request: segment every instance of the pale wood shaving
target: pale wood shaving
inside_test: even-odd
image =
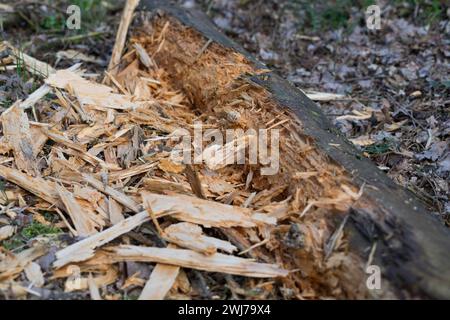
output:
[[[236,247],[227,241],[222,240],[204,235],[200,226],[190,223],[184,223],[173,224],[165,229],[164,230],[164,238],[168,241],[182,247],[206,254],[215,254],[219,249],[228,253],[232,253],[238,249]]]
[[[44,276],[42,272],[41,268],[38,264],[34,262],[30,262],[24,269],[26,276],[31,283],[36,287],[40,287],[44,286],[45,282]]]
[[[36,154],[34,154],[33,142],[28,118],[24,111],[16,103],[14,106],[2,114],[1,118],[4,134],[8,144],[12,147],[14,155],[15,162],[18,169],[23,170],[29,174],[34,176],[38,174]]]
[[[92,214],[85,210],[83,208],[77,201],[71,192],[70,192],[61,185],[57,185],[56,188],[61,199],[74,225],[78,235],[85,237],[89,236],[93,234],[97,233],[95,226],[92,222],[90,216]]]
[[[16,227],[9,225],[5,225],[7,226],[0,227],[0,241],[2,241],[11,237],[15,233]]]
[[[138,4],[140,0],[127,0],[123,12],[120,23],[119,28],[116,35],[115,43],[109,64],[108,70],[115,70],[116,66],[120,63],[120,61],[125,43],[128,30],[130,24],[133,16],[134,11]]]
[[[234,226],[247,227],[254,227],[261,221],[259,215],[252,215],[252,211],[249,209],[236,207],[229,205],[222,204],[185,195],[164,195],[154,194],[146,192],[141,193],[144,203],[149,203],[155,213],[159,213],[167,211],[171,211],[175,212],[174,217],[181,220],[193,223],[201,224],[207,227],[230,227]],[[263,221],[273,223],[275,222],[273,221]]]
[[[38,243],[37,245],[28,249],[22,251],[16,255],[12,254],[8,254],[5,259],[0,260],[0,281],[5,280],[3,279],[13,278],[23,271],[28,264],[46,253],[48,248],[44,245]]]
[[[284,270],[273,264],[258,263],[251,260],[223,254],[217,253],[207,256],[190,250],[180,249],[165,248],[143,247],[127,245],[108,248],[108,250],[111,254],[111,258],[115,261],[133,261],[154,262],[213,272],[219,272],[237,275],[262,278],[269,277],[283,277],[288,275],[288,271]]]

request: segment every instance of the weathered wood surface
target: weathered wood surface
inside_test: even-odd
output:
[[[350,218],[345,227],[345,232],[351,235],[351,249],[363,259],[367,260],[373,243],[378,243],[372,263],[380,266],[382,270],[382,281],[387,281],[395,290],[400,299],[405,291],[409,297],[450,298],[450,258],[448,249],[450,242],[450,231],[441,224],[411,192],[397,185],[382,172],[368,159],[364,158],[361,154],[330,122],[316,105],[299,90],[273,72],[258,76],[251,77],[252,81],[268,90],[280,106],[290,109],[304,126],[305,134],[312,137],[319,148],[329,156],[330,161],[334,161],[343,167],[352,175],[355,185],[367,184],[362,197],[350,211]],[[256,66],[267,68],[250,55],[240,46],[221,33],[204,13],[179,8],[163,0],[142,0],[139,9],[155,12],[160,10],[177,19],[184,24],[195,29],[209,39],[225,47],[231,48],[242,54]]]

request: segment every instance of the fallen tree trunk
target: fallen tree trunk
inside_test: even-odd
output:
[[[313,152],[303,158],[306,164],[317,160],[323,166],[333,167],[336,171],[342,170],[342,176],[329,177],[319,180],[323,187],[349,181],[352,190],[362,190],[361,196],[335,204],[333,209],[345,203],[340,209],[348,215],[327,215],[327,222],[334,226],[337,231],[327,241],[324,251],[332,251],[342,232],[348,237],[352,263],[341,263],[341,271],[334,274],[345,291],[366,292],[358,296],[409,298],[423,297],[430,298],[450,298],[450,259],[448,252],[450,233],[410,192],[398,186],[349,143],[327,119],[317,106],[300,91],[271,71],[259,74],[254,71],[248,79],[252,84],[268,94],[278,112],[284,111],[291,117],[289,121],[297,123],[300,129],[296,132],[310,149],[295,149],[299,153]],[[221,54],[229,57],[236,54],[244,57],[242,70],[259,70],[267,68],[247,53],[241,47],[219,32],[203,13],[179,8],[164,1],[145,0],[140,3],[140,9],[146,11],[153,17],[157,17],[170,22],[171,30],[163,29],[166,42],[159,48],[160,52],[153,57],[157,63],[170,69],[180,89],[191,92],[191,98],[197,106],[208,109],[212,101],[226,103],[226,99],[212,98],[222,95],[219,84],[215,88],[211,85],[221,75],[218,67],[209,65],[202,75],[195,74],[203,65],[199,60],[205,49],[198,51],[190,62],[183,60],[173,48],[177,46],[186,51],[197,42],[202,41],[196,48],[210,47],[217,61]],[[368,276],[364,270],[368,263],[381,267],[382,290],[370,291],[364,283]],[[309,257],[299,249],[282,248],[283,252],[295,256],[292,267],[304,268],[304,260]],[[295,168],[281,162],[282,171],[293,179]],[[321,203],[331,203],[327,197],[311,201],[309,207],[321,207]],[[309,188],[299,189],[304,196],[303,203],[307,203],[313,196]],[[281,160],[290,155],[281,150]],[[202,82],[208,73],[212,77],[207,81]],[[243,76],[243,72],[235,74],[235,79]],[[192,36],[189,32],[198,33],[201,37]],[[317,213],[302,211],[307,216]],[[302,277],[301,283],[308,281],[308,277]],[[307,165],[296,169],[300,173]],[[291,225],[288,235],[295,231]],[[184,35],[176,37],[177,30]],[[187,28],[177,26],[178,21]],[[327,253],[322,262],[327,263]],[[293,182],[289,180],[289,189]]]

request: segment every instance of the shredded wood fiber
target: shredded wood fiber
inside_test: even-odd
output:
[[[37,219],[43,210],[63,218],[58,225],[74,239],[67,244],[62,236],[50,240],[59,248],[51,267],[54,276],[42,280],[34,261],[45,253],[42,247],[33,247],[19,254],[1,250],[0,286],[21,295],[29,294],[20,273],[44,286],[51,282],[67,291],[87,291],[95,299],[117,299],[134,290],[140,298],[199,298],[201,294],[190,269],[200,269],[214,294],[220,297],[305,299],[310,298],[353,298],[367,296],[360,265],[364,263],[348,253],[345,235],[332,236],[337,228],[335,216],[343,217],[359,196],[348,175],[317,149],[311,139],[302,133],[302,125],[286,110],[277,105],[266,91],[246,80],[246,75],[264,72],[256,69],[241,55],[208,41],[192,30],[167,17],[154,17],[146,27],[135,29],[118,66],[108,75],[109,85],[94,82],[71,70],[57,70],[45,80],[56,98],[51,102],[42,100],[37,103],[38,123],[16,103],[2,118],[0,176],[7,181],[5,192],[26,190],[24,201],[10,200]],[[197,121],[224,134],[226,129],[280,129],[279,171],[273,175],[262,175],[260,164],[230,164],[219,166],[209,159],[202,164],[186,165],[171,156],[185,130],[192,136]],[[234,278],[219,273],[246,276]],[[73,279],[74,271],[80,276],[78,282]],[[9,238],[11,229],[4,230]]]

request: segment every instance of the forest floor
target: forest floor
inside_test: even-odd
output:
[[[221,29],[259,59],[301,89],[346,95],[344,100],[317,103],[344,134],[397,183],[409,189],[427,204],[431,210],[448,225],[450,221],[449,179],[450,173],[450,39],[449,8],[439,1],[396,1],[394,5],[387,1],[381,2],[381,30],[370,31],[365,24],[365,9],[372,1],[324,1],[312,4],[308,1],[254,0],[177,0],[184,7],[196,7],[204,10]],[[106,66],[113,44],[121,10],[120,1],[70,1],[70,4],[79,4],[82,10],[82,29],[77,31],[63,30],[68,2],[64,0],[38,5],[34,2],[21,1],[11,4],[20,17],[15,26],[2,30],[2,36],[32,56],[47,62],[57,68],[67,67],[77,59],[83,62],[93,73],[99,72]],[[0,108],[5,108],[18,98],[23,98],[36,87],[35,79],[22,70],[0,75]]]
[[[444,224],[450,226],[450,24],[450,11],[443,1],[379,1],[381,8],[381,30],[370,31],[365,25],[365,9],[372,1],[324,1],[317,3],[299,0],[176,0],[181,6],[199,8],[207,13],[220,29],[260,60],[302,90],[341,94],[343,99],[317,103],[333,123],[369,158],[398,184],[407,188],[417,195]],[[36,1],[22,0],[5,4],[16,14],[14,21],[0,27],[0,39],[8,41],[25,53],[58,69],[66,68],[80,61],[92,79],[100,79],[109,61],[121,13],[123,1],[80,0]],[[42,80],[26,70],[22,65],[13,70],[0,70],[0,114],[19,99],[24,99],[42,84]],[[59,233],[60,229],[52,227],[54,216],[44,216],[48,223],[44,224],[33,220],[27,215],[19,213],[17,221],[19,232],[12,238],[1,242],[1,246],[9,250],[19,250],[27,242],[39,235]],[[80,30],[65,30],[66,9],[69,4],[78,4],[82,11],[82,25]],[[59,298],[86,298],[83,294],[70,294]],[[4,188],[4,181],[0,180],[0,193]],[[6,8],[0,3],[0,12]]]

